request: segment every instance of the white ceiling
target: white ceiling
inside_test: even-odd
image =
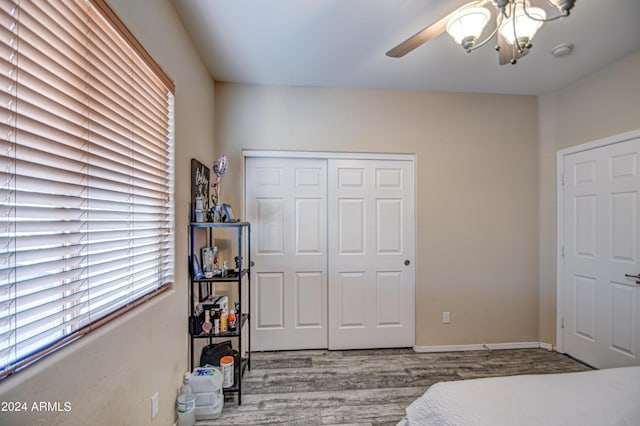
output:
[[[578,0],[569,18],[545,23],[534,40],[532,51],[515,65],[498,66],[498,56],[491,43],[468,54],[445,33],[399,59],[389,58],[384,53],[399,43],[464,4],[467,0],[171,0],[215,80],[219,81],[257,84],[429,91],[446,91],[540,95],[556,90],[619,59],[640,48],[640,0]],[[553,46],[563,42],[575,43],[574,53],[566,57],[556,58],[549,53]],[[547,4],[547,0],[532,0],[532,5]]]

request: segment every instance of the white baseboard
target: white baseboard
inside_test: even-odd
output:
[[[418,353],[429,352],[442,352],[465,351],[490,350],[519,349],[528,349],[541,348],[549,350],[553,350],[553,346],[551,344],[540,342],[515,342],[513,343],[504,343],[482,344],[456,345],[428,346],[422,346],[414,345],[413,350]]]
[[[553,345],[548,343],[540,342],[540,348],[546,349],[546,350],[550,351],[554,351],[556,350]]]

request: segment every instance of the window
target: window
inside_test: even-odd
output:
[[[173,280],[173,85],[102,0],[34,1],[0,0],[0,377],[5,377],[168,288]]]

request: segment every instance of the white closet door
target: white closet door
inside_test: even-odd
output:
[[[329,349],[340,349],[398,347],[412,346],[414,342],[414,215],[413,161],[373,160],[349,160],[331,159],[329,166]]]
[[[252,259],[256,262],[253,268],[251,321],[252,333],[252,350],[275,350],[327,348],[327,311],[326,172],[326,160],[303,159],[246,158],[246,210],[247,220],[252,223]]]
[[[640,138],[564,156],[563,235],[564,254],[563,289],[564,346],[567,353],[595,367],[601,368],[640,365],[640,285],[640,279],[626,276],[640,274],[638,254],[640,218],[639,209],[640,178],[638,171]]]

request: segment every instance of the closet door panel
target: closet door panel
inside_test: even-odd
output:
[[[397,347],[412,346],[414,341],[414,307],[413,303],[414,285],[414,217],[413,162],[390,160],[353,160],[331,159],[328,167],[329,244],[329,349]]]
[[[326,160],[305,159],[245,158],[245,175],[246,215],[254,230],[252,234],[254,251],[252,290],[257,299],[252,305],[252,341],[252,350],[280,350],[326,348],[328,344],[327,317],[327,305]]]

